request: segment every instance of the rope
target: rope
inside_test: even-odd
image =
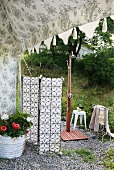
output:
[[[23,59],[27,68],[27,69],[29,73],[31,77],[32,75],[28,66],[25,60],[24,56],[23,54]]]

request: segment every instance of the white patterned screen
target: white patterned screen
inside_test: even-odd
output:
[[[16,107],[16,56],[13,54],[3,54],[1,55],[0,56],[0,113],[8,112],[9,113],[15,113]]]
[[[28,139],[33,141],[33,142],[37,143],[38,137],[38,111],[39,95],[39,78],[37,77],[23,77],[23,111],[24,111],[31,114],[33,118],[33,127],[32,125],[31,130],[28,136]]]
[[[40,153],[49,152],[59,152],[60,150],[60,142],[61,122],[61,108],[62,88],[62,79],[60,78],[44,78],[40,79],[35,77],[23,77],[23,111],[30,113],[33,117],[33,125],[31,129],[31,131],[28,137],[28,139],[39,145],[39,151]]]

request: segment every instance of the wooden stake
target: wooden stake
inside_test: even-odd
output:
[[[70,54],[69,56],[68,69],[68,85],[67,98],[67,107],[66,120],[66,131],[69,132],[70,132],[70,124],[71,110],[71,95],[70,97],[71,91],[71,62],[72,60]]]

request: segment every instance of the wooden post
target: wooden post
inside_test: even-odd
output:
[[[22,111],[22,94],[21,90],[22,92],[21,85],[21,61],[20,57],[21,57],[19,54],[18,59],[18,68],[17,66],[18,72],[18,100],[19,106],[19,110]]]
[[[72,58],[71,60],[71,55],[69,54],[68,70],[68,85],[67,98],[67,107],[66,120],[66,131],[69,132],[70,132],[70,125],[71,111],[71,64]]]

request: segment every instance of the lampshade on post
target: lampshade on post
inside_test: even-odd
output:
[[[42,52],[43,52],[46,48],[45,44],[41,44],[39,47],[39,51]]]
[[[76,57],[73,53],[73,52],[72,50],[70,57],[72,59],[76,58]]]

